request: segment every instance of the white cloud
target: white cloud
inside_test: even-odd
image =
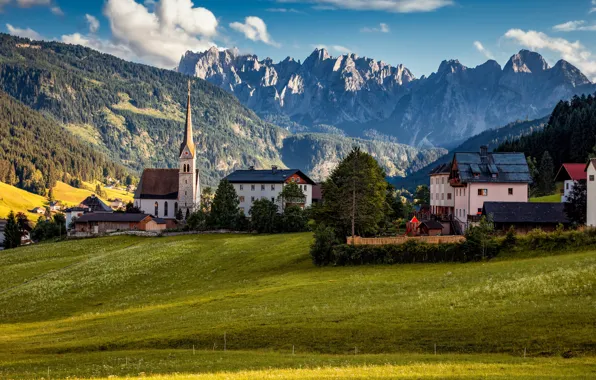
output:
[[[138,56],[127,46],[122,44],[118,44],[111,41],[100,39],[93,35],[84,36],[78,33],[68,35],[64,35],[60,38],[62,42],[70,44],[82,45],[105,53],[114,55],[124,59],[133,60]]]
[[[475,48],[487,58],[490,59],[494,59],[494,57],[490,51],[486,49],[480,41],[474,41],[473,45],[474,43]]]
[[[313,3],[317,9],[340,9],[363,10],[383,11],[387,12],[400,13],[425,12],[432,11],[447,6],[453,5],[453,0],[276,0],[281,3]]]
[[[510,39],[527,48],[534,50],[548,50],[557,54],[563,59],[578,67],[583,73],[594,80],[596,80],[596,60],[592,57],[592,53],[583,46],[579,41],[571,42],[562,38],[554,38],[549,36],[544,33],[531,30],[525,31],[518,29],[511,29],[505,33],[504,37]]]
[[[119,56],[123,58],[138,60],[162,67],[170,68],[176,65],[179,59],[187,50],[202,51],[216,45],[209,38],[217,34],[218,21],[210,10],[200,7],[193,7],[191,0],[162,0],[155,3],[153,13],[146,6],[133,0],[107,0],[104,9],[104,14],[109,20],[113,41],[106,41],[96,40],[86,37],[87,45]],[[130,58],[127,54],[132,54],[134,58]]]
[[[267,27],[264,21],[258,17],[253,16],[245,17],[245,23],[235,22],[231,23],[230,26],[233,29],[244,34],[246,38],[247,38],[253,41],[261,41],[269,45],[278,47],[281,45],[273,41],[267,30]]]
[[[589,12],[590,13],[596,12],[596,0],[593,0],[591,1],[592,7]]]
[[[64,13],[61,8],[57,6],[54,6],[50,8],[50,11],[55,15],[59,16],[63,16],[64,14]]]
[[[22,8],[30,8],[36,6],[42,6],[49,7],[51,12],[56,15],[60,16],[64,15],[64,14],[60,7],[56,4],[54,0],[0,0],[0,10],[2,10],[4,6],[9,5],[13,5]]]
[[[349,48],[344,46],[338,45],[333,45],[329,46],[324,44],[316,44],[311,46],[314,47],[312,48],[323,50],[321,49],[330,50],[340,54],[348,54],[352,52],[352,49]]]
[[[294,8],[267,8],[266,10],[267,12],[280,13],[294,13],[301,14],[305,12],[303,12]]]
[[[89,32],[93,34],[97,32],[99,29],[100,25],[99,20],[95,17],[89,14],[86,14],[85,16],[89,26]]]
[[[34,40],[41,40],[44,38],[38,33],[30,28],[23,29],[16,27],[15,27],[10,24],[6,24],[6,28],[7,28],[9,34],[16,36],[27,38]]]
[[[596,31],[596,25],[594,24],[590,25],[586,25],[586,21],[582,20],[575,21],[569,21],[565,23],[553,26],[553,30],[561,32],[582,31]]]
[[[17,6],[25,8],[33,6],[47,6],[51,5],[51,0],[16,0]]]
[[[385,23],[381,23],[380,22],[379,27],[375,27],[371,28],[367,27],[362,28],[360,31],[364,33],[388,33],[391,31],[390,30],[389,26]]]

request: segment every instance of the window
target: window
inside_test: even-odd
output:
[[[154,205],[154,213],[157,218],[158,215],[159,208],[158,206],[158,202],[156,201]]]
[[[189,181],[185,180],[185,184],[188,184],[188,182]]]
[[[177,216],[178,212],[178,204],[179,203],[175,202],[174,207],[174,216]]]
[[[444,200],[444,194],[441,194],[441,200]]]
[[[253,195],[251,198],[251,202],[254,202],[255,201],[255,197]]]
[[[464,198],[466,194],[465,189],[464,187],[463,192],[463,193]]]
[[[239,202],[241,203],[245,202],[245,197],[244,196],[240,196],[239,198]]]
[[[568,182],[565,184],[566,186],[567,191],[569,188],[569,183]]]
[[[445,177],[443,177],[442,180],[442,184],[446,183],[445,182]]]
[[[589,181],[592,182],[594,181],[594,175],[590,175],[589,177]]]
[[[255,185],[253,185],[255,184],[251,185],[251,191],[255,191]]]
[[[508,188],[508,195],[513,195],[513,188]]]
[[[480,215],[482,214],[482,208],[478,208],[477,211],[478,209],[477,214]]]
[[[447,199],[450,200],[452,199],[452,194],[450,193],[447,194]]]
[[[264,191],[265,190],[265,186],[263,183],[261,186],[261,191]]]
[[[271,190],[274,191],[275,191],[275,186],[273,183],[271,186]]]
[[[478,195],[481,196],[487,196],[488,194],[488,190],[486,189],[478,189]]]
[[[271,202],[275,203],[275,198],[273,197],[271,197]]]
[[[168,216],[168,203],[167,200],[164,204],[164,216]]]
[[[239,186],[239,190],[243,191],[241,190],[243,190],[243,186],[241,183]]]

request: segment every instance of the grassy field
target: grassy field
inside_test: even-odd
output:
[[[5,218],[12,209],[15,213],[22,212],[26,213],[31,221],[35,222],[40,215],[28,212],[36,207],[43,207],[47,206],[48,202],[47,198],[20,189],[2,182],[0,182],[0,218]],[[96,183],[84,183],[85,189],[75,188],[65,183],[58,181],[54,189],[54,198],[68,206],[78,205],[83,200],[95,192],[89,189],[95,189]],[[122,198],[124,202],[132,201],[134,195],[123,190],[117,189],[108,189],[102,186],[105,196],[101,198],[108,204],[108,199]]]
[[[558,194],[554,194],[546,196],[531,198],[530,197],[530,202],[539,203],[560,203],[561,201],[561,195],[557,193]]]
[[[311,234],[261,235],[201,235],[163,238],[116,237],[38,245],[0,253],[0,363],[0,378],[46,377],[48,367],[55,377],[78,376],[85,377],[136,376],[140,373],[189,378],[201,373],[210,378],[315,378],[474,377],[528,378],[562,376],[588,378],[596,375],[596,251],[550,254],[520,259],[506,257],[485,263],[314,268],[308,255]]]

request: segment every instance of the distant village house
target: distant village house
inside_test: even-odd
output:
[[[586,163],[564,163],[561,167],[557,173],[555,178],[555,182],[562,183],[561,198],[561,202],[568,202],[569,198],[573,191],[575,185],[580,181],[585,181],[587,177],[586,168]]]

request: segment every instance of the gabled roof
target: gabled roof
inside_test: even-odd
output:
[[[585,166],[585,167],[584,171],[587,172],[588,168],[590,165],[591,164],[596,170],[596,158],[591,158]]]
[[[559,170],[555,178],[556,182],[568,180],[578,181],[581,180],[586,180],[587,176],[585,171],[586,165],[583,163],[564,163]]]
[[[489,153],[483,158],[479,152],[458,152],[454,154],[452,165],[456,162],[459,173],[459,178],[462,183],[477,182],[510,183],[530,183],[532,180],[524,153],[513,153],[497,152]]]
[[[432,176],[433,175],[445,174],[449,174],[451,170],[451,164],[449,163],[444,163],[446,164],[441,164],[432,169],[430,173],[428,173]]]
[[[83,215],[76,220],[75,223],[100,222],[139,222],[143,220],[148,217],[152,218],[150,215],[141,213],[89,213]]]
[[[80,205],[82,205],[88,207],[90,212],[114,212],[111,208],[95,195],[91,195],[81,202]]]
[[[440,222],[432,220],[426,220],[428,221],[423,221],[421,222],[419,227],[421,227],[423,225],[427,227],[427,228],[431,230],[436,229],[442,229],[443,227],[443,226]]]
[[[315,185],[315,182],[298,169],[278,169],[254,170],[237,170],[225,177],[230,183],[285,183],[288,178],[296,174],[298,175],[311,185]]]
[[[570,222],[564,210],[565,204],[560,202],[556,203],[540,203],[518,202],[485,202],[482,215],[490,215],[494,223],[526,223],[539,224],[543,223],[550,224],[569,224]]]

